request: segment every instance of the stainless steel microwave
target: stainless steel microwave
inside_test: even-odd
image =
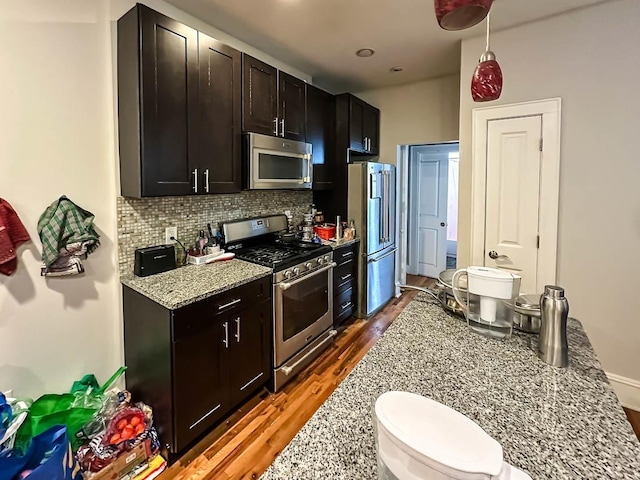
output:
[[[249,189],[312,189],[312,145],[304,142],[293,141],[254,133],[245,134],[245,150],[248,161],[248,180],[247,184]]]

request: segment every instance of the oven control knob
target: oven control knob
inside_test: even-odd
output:
[[[319,257],[317,260],[318,265],[320,265],[324,263],[325,262],[325,258],[323,257]]]
[[[284,272],[284,276],[286,279],[290,279],[293,275],[293,273],[289,270],[288,270]]]
[[[331,259],[329,255],[327,255],[324,257],[324,261],[329,262]]]
[[[294,275],[298,275],[300,273],[300,269],[298,267],[294,267],[293,269],[293,273]]]
[[[305,266],[309,271],[313,266],[314,265],[310,262],[307,262],[306,264],[305,262]]]

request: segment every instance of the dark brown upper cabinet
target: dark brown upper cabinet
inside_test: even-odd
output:
[[[275,135],[279,132],[278,115],[278,88],[277,69],[246,54],[242,54],[243,75],[242,92],[243,105],[242,130],[246,132],[251,132],[269,135]]]
[[[121,192],[123,196],[140,197],[237,192],[241,190],[240,165],[240,53],[204,35],[141,4],[138,4],[118,21],[118,104]]]
[[[306,83],[261,61],[243,53],[242,57],[243,67],[242,100],[243,109],[242,128],[243,132],[251,132],[286,138],[292,140],[305,141],[306,135]]]
[[[354,151],[367,154],[377,155],[379,150],[379,119],[380,113],[378,109],[370,105],[358,98],[350,94],[344,94],[339,97],[344,97],[348,103],[349,118],[348,122],[349,134],[349,148]]]
[[[311,85],[307,85],[306,132],[306,141],[312,144],[313,174],[313,190],[332,189],[336,170],[335,161],[335,104],[333,95]]]
[[[302,141],[306,141],[306,83],[303,81],[284,72],[279,71],[279,119],[281,136],[291,140]]]
[[[198,121],[194,127],[197,131],[196,153],[202,177],[204,193],[237,193],[242,189],[241,165],[241,52],[199,32],[199,92]]]

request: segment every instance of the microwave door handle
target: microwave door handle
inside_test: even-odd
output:
[[[307,161],[307,176],[308,182],[305,183],[312,183],[312,173],[313,169],[312,160],[312,156],[309,154],[306,155]]]

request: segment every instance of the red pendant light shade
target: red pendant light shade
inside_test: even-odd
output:
[[[469,28],[479,23],[486,17],[490,10],[493,0],[434,0],[434,5],[437,19],[441,28],[454,31]]]
[[[472,97],[475,102],[483,102],[497,100],[501,95],[503,84],[503,77],[501,69],[498,63],[495,59],[495,55],[489,51],[482,56],[479,63],[476,68],[472,77],[471,86],[471,91]]]
[[[489,37],[490,31],[490,14],[487,18],[486,48],[485,52],[480,58],[480,62],[477,66],[472,77],[471,86],[471,91],[472,97],[475,102],[483,102],[497,100],[501,95],[503,84],[503,74],[494,54],[490,49]]]

